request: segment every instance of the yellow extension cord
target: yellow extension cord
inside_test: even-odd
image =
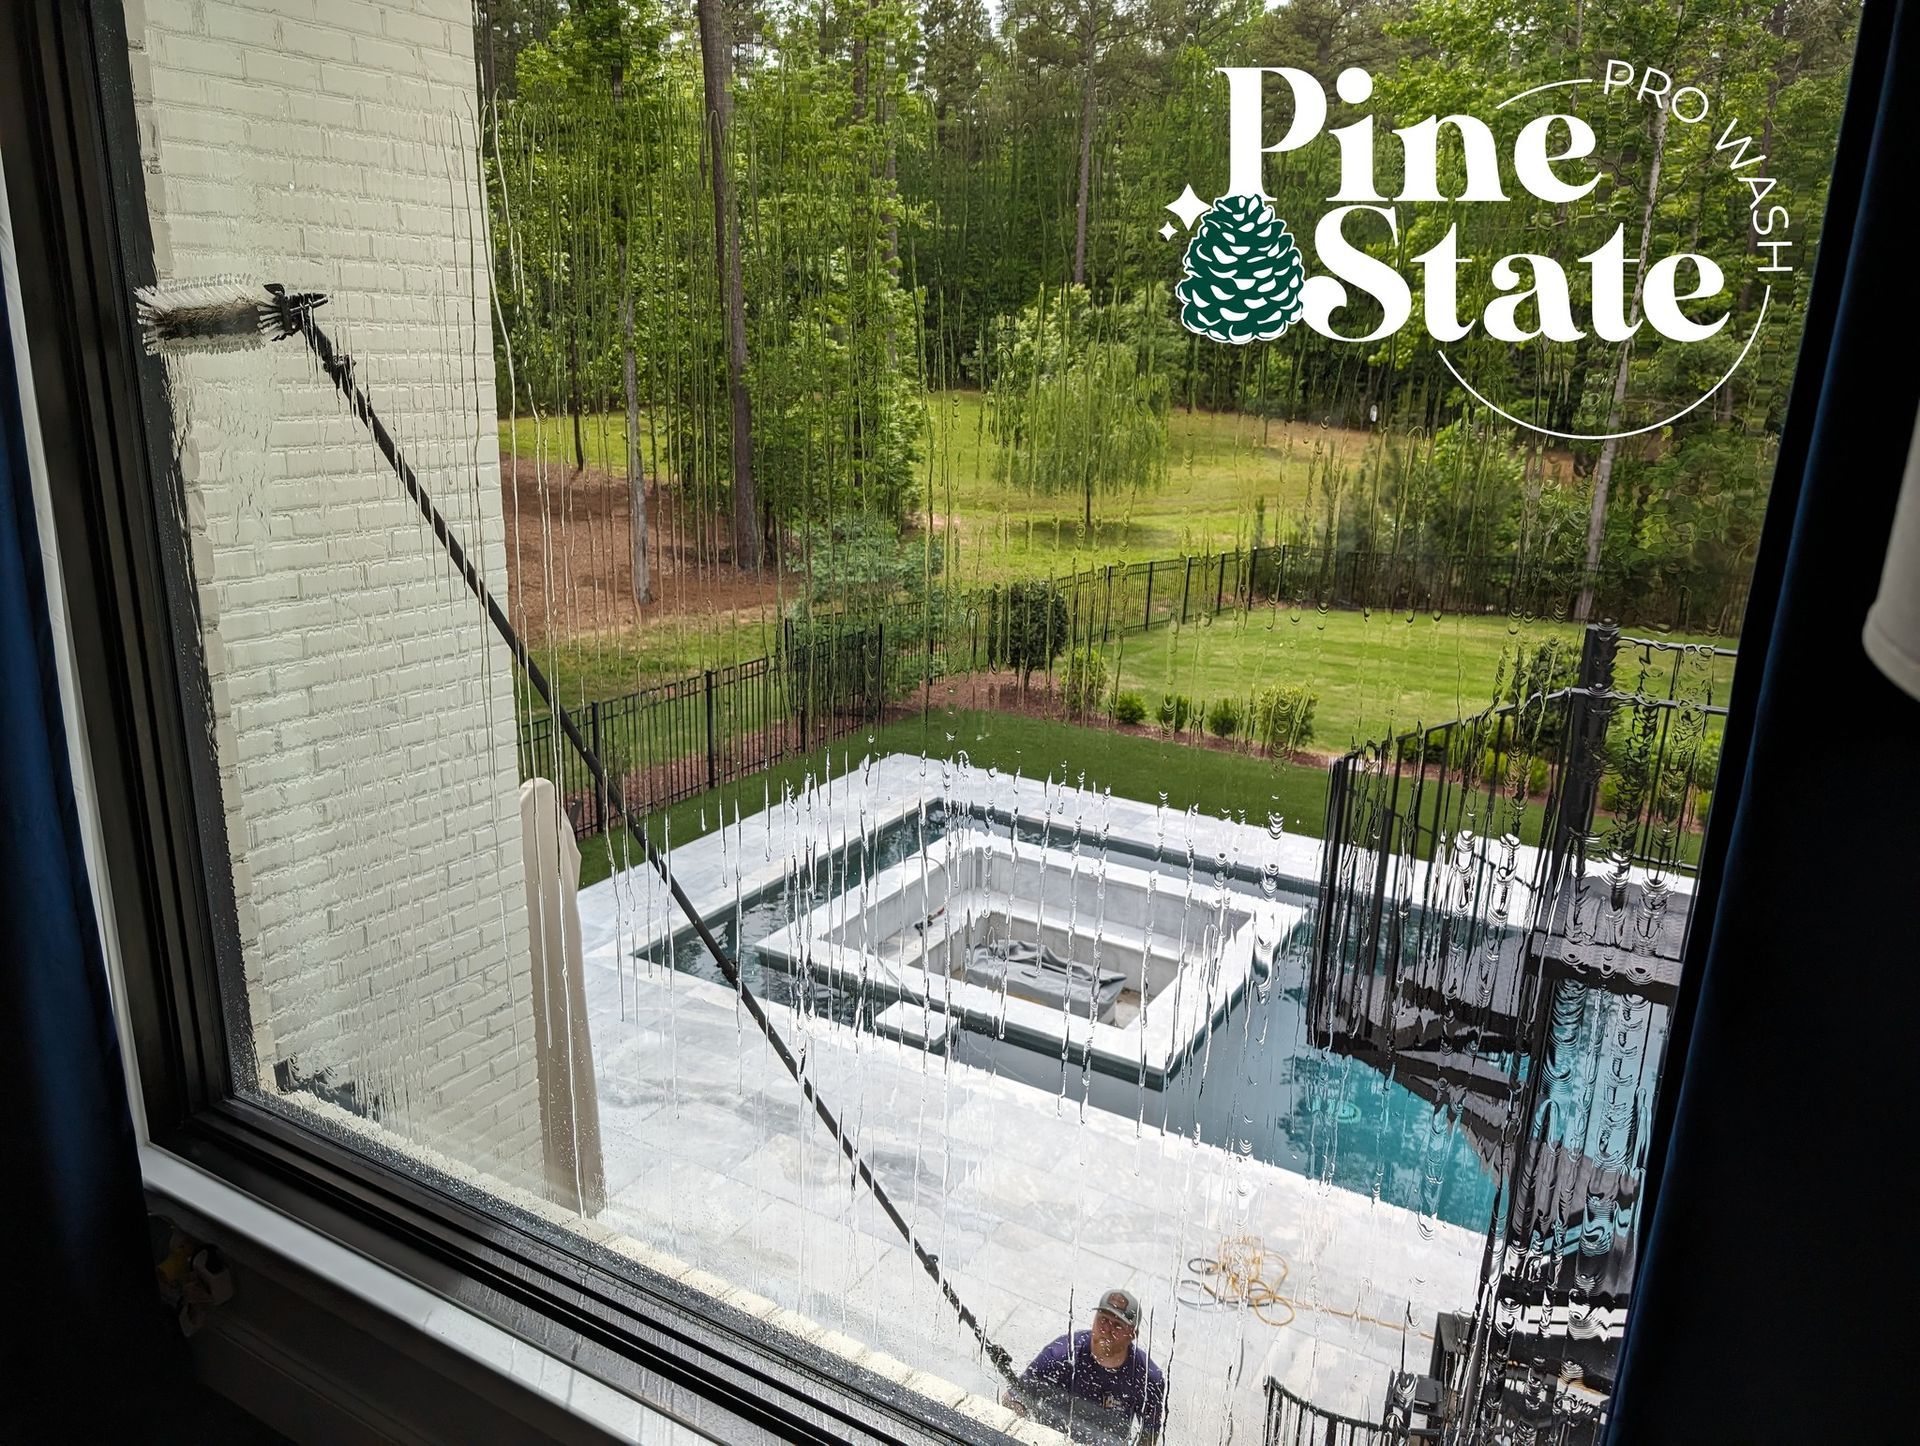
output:
[[[1285,1284],[1291,1268],[1284,1257],[1268,1251],[1258,1236],[1236,1236],[1223,1241],[1215,1258],[1195,1256],[1186,1265],[1190,1274],[1176,1287],[1176,1298],[1188,1306],[1249,1308],[1259,1321],[1277,1329],[1292,1324],[1301,1308],[1395,1331],[1405,1331],[1407,1324],[1292,1299],[1281,1294],[1278,1287]],[[1263,1273],[1269,1262],[1279,1265],[1279,1281],[1268,1282]],[[1278,1305],[1289,1312],[1284,1319],[1274,1319],[1265,1312]],[[1431,1342],[1432,1332],[1415,1330],[1416,1337]]]

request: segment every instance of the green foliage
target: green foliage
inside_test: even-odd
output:
[[[1113,711],[1114,720],[1118,723],[1126,725],[1138,725],[1147,718],[1147,706],[1144,697],[1138,692],[1129,690],[1118,693],[1114,698]]]
[[[1510,658],[1503,652],[1495,677],[1495,704],[1509,705],[1516,711],[1498,721],[1501,740],[1534,752],[1559,742],[1565,716],[1564,710],[1547,706],[1546,696],[1576,684],[1579,661],[1578,644],[1570,637],[1547,638],[1531,648],[1517,644]]]
[[[1606,740],[1599,796],[1601,807],[1629,819],[1650,819],[1657,825],[1670,826],[1685,822],[1695,826],[1702,822],[1717,780],[1722,738],[1720,732],[1700,732],[1698,720],[1674,727],[1663,740],[1659,737],[1661,722],[1654,708],[1629,707],[1616,717]]]
[[[1304,685],[1285,686],[1275,685],[1263,689],[1255,695],[1252,709],[1250,735],[1256,743],[1270,753],[1276,754],[1301,748],[1314,738],[1314,714],[1319,701],[1317,693]]]
[[[988,666],[1005,667],[1019,672],[1023,687],[1030,681],[1032,672],[1046,668],[1065,648],[1069,637],[1069,619],[1065,599],[1057,589],[1046,583],[1022,582],[991,592],[988,602]]]
[[[1166,476],[1169,377],[1159,364],[1153,296],[1132,305],[1094,306],[1083,288],[1071,287],[1043,297],[997,328],[1000,368],[990,394],[990,420],[998,446],[994,462],[999,478],[1042,494],[1079,494],[1088,526],[1096,493],[1156,487]]]
[[[617,411],[630,357],[647,431],[638,448],[644,469],[679,487],[697,514],[726,515],[732,479],[725,306],[715,292],[715,233],[698,40],[685,18],[648,0],[580,0],[539,24],[516,14],[511,35],[482,37],[482,68],[497,62],[491,40],[515,56],[513,77],[481,131],[502,326],[495,330],[503,414]],[[737,188],[755,469],[766,532],[864,510],[897,521],[909,512],[924,416],[916,298],[904,273],[900,235],[909,213],[893,177],[893,160],[911,140],[921,113],[902,61],[917,41],[909,10],[883,2],[834,19],[830,35],[818,32],[815,13],[732,14],[735,45],[753,45],[765,62],[735,71],[728,145]]]
[[[830,522],[806,524],[794,534],[789,564],[806,575],[810,608],[872,615],[905,603],[916,610],[940,576],[944,560],[944,542],[940,537],[907,537],[888,519],[865,513],[851,513]]]
[[[1519,759],[1524,759],[1524,775],[1526,790],[1530,796],[1544,795],[1551,771],[1547,758],[1537,755],[1517,754],[1506,747],[1489,745],[1482,752],[1480,782],[1494,789],[1507,789]]]
[[[1065,666],[1062,687],[1062,702],[1068,713],[1075,716],[1087,713],[1096,706],[1107,685],[1108,669],[1104,656],[1093,646],[1081,646],[1071,653]]]
[[[1159,706],[1157,716],[1161,726],[1175,735],[1185,730],[1190,715],[1193,711],[1193,700],[1185,694],[1164,694]]]
[[[1177,325],[1180,258],[1211,248],[1217,271],[1225,211],[1163,238],[1164,205],[1190,183],[1204,200],[1226,191],[1222,65],[1300,65],[1328,85],[1343,66],[1367,69],[1381,194],[1404,180],[1394,129],[1436,114],[1485,117],[1503,154],[1535,110],[1498,104],[1521,90],[1566,79],[1570,56],[1643,56],[1713,96],[1712,122],[1655,128],[1661,109],[1627,88],[1581,100],[1600,143],[1580,167],[1606,179],[1579,204],[1402,205],[1397,236],[1358,216],[1357,242],[1422,285],[1409,261],[1458,226],[1458,317],[1475,323],[1497,293],[1489,263],[1506,253],[1548,251],[1567,263],[1576,316],[1593,300],[1581,257],[1623,227],[1630,252],[1645,227],[1650,257],[1697,250],[1727,266],[1726,327],[1710,341],[1681,347],[1641,326],[1626,365],[1593,333],[1573,342],[1501,342],[1477,324],[1447,354],[1478,389],[1562,433],[1644,427],[1698,399],[1755,337],[1734,386],[1615,449],[1601,528],[1604,596],[1692,598],[1691,619],[1725,626],[1755,544],[1793,370],[1859,10],[1844,0],[1765,7],[1608,0],[1382,0],[1164,5],[1144,0],[886,0],[862,7],[728,6],[733,127],[723,139],[737,181],[754,451],[768,538],[855,510],[899,520],[937,480],[918,455],[927,389],[986,389],[996,476],[1038,496],[1074,496],[1088,524],[1098,500],[1181,475],[1166,438],[1169,410],[1370,429],[1381,441],[1364,457],[1316,454],[1310,505],[1255,520],[1263,542],[1310,538],[1339,554],[1514,559],[1521,610],[1577,581],[1603,451],[1597,443],[1546,444],[1494,426],[1438,363],[1417,322],[1380,344],[1334,342],[1294,327],[1280,340],[1230,347],[1192,340]],[[487,0],[476,56],[487,90],[479,118],[499,316],[496,363],[506,414],[617,411],[626,360],[638,370],[647,473],[679,490],[695,518],[725,511],[732,439],[698,47],[684,10],[645,0]],[[1715,142],[1733,118],[1768,151],[1765,170],[1792,211],[1790,274],[1760,275],[1751,196]],[[1264,169],[1275,213],[1302,227],[1323,213],[1338,182],[1330,136]],[[1377,322],[1378,304],[1355,293],[1335,321],[1350,336]],[[1458,147],[1441,151],[1442,191],[1458,196],[1464,176]],[[1248,428],[1246,475],[1270,446]],[[1105,526],[1132,528],[1130,501]]]
[[[1206,715],[1206,725],[1209,732],[1220,738],[1231,738],[1239,732],[1243,719],[1241,706],[1235,699],[1224,697],[1212,704]]]

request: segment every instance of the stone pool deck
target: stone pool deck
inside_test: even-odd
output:
[[[1377,1420],[1390,1371],[1426,1363],[1435,1314],[1471,1305],[1483,1243],[1478,1234],[1199,1143],[1079,1103],[1075,1068],[1057,1094],[772,1004],[767,1009],[987,1332],[1022,1362],[1065,1329],[1082,1326],[1100,1289],[1123,1283],[1145,1303],[1142,1339],[1170,1378],[1170,1443],[1258,1440],[1267,1374],[1329,1410]],[[651,871],[629,870],[580,894],[608,1200],[601,1221],[963,1389],[994,1396],[998,1381],[877,1207],[846,1175],[838,1150],[727,989],[631,958],[681,923]],[[788,872],[790,855],[900,817],[929,794],[1014,811],[1032,820],[1105,814],[1113,832],[1187,846],[1189,820],[1125,800],[1098,801],[1031,780],[943,773],[940,764],[898,755],[875,761],[816,793],[672,852],[675,874],[701,911],[712,916]],[[1263,829],[1197,818],[1190,837],[1203,875],[1223,847],[1305,881],[1318,877],[1318,843],[1285,838],[1276,846]],[[1195,1269],[1240,1236],[1259,1240],[1262,1280],[1283,1300],[1260,1310],[1206,1304]]]

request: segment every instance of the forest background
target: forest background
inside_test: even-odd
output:
[[[679,671],[772,652],[792,619],[937,610],[954,593],[1151,558],[1286,546],[1320,556],[1492,561],[1551,580],[1537,605],[1549,625],[1609,615],[1694,636],[1734,638],[1792,374],[1857,15],[1851,0],[1297,0],[1271,7],[1228,0],[859,0],[785,4],[740,0],[481,0],[477,31],[514,601],[575,697],[596,697]],[[1526,88],[1599,72],[1609,56],[1658,66],[1713,98],[1711,122],[1685,126],[1630,93],[1560,90],[1551,105],[1595,120],[1601,182],[1583,201],[1403,206],[1397,246],[1378,227],[1370,248],[1415,283],[1415,322],[1377,345],[1334,342],[1298,325],[1276,341],[1228,348],[1183,331],[1172,294],[1188,232],[1166,209],[1188,185],[1205,200],[1226,188],[1226,65],[1295,65],[1331,84],[1350,65],[1376,78],[1363,108],[1332,101],[1328,127],[1373,114],[1383,193],[1399,181],[1394,126],[1457,112],[1487,119],[1503,150],[1533,111],[1498,104]],[[1613,442],[1557,442],[1492,415],[1450,377],[1421,328],[1418,254],[1452,226],[1461,236],[1461,316],[1475,318],[1492,295],[1491,260],[1514,251],[1581,257],[1623,226],[1629,260],[1697,250],[1727,265],[1729,322],[1711,341],[1681,346],[1643,327],[1631,342],[1498,342],[1478,328],[1449,352],[1477,386],[1555,432],[1626,432],[1681,409],[1730,368],[1766,301],[1766,325],[1730,382],[1677,422]],[[1791,273],[1761,279],[1750,192],[1714,145],[1728,120],[1749,135],[1793,210]],[[1326,139],[1267,161],[1267,190],[1303,245],[1338,185],[1336,148]],[[1499,619],[1463,618],[1453,653],[1493,658]],[[1442,155],[1443,192],[1463,186],[1458,142]],[[1357,637],[1386,666],[1418,651]],[[1635,600],[1658,596],[1668,615],[1633,619]],[[1372,325],[1364,300],[1341,323],[1352,334]],[[1569,264],[1581,314],[1586,272]],[[1179,672],[1179,642],[1155,666]]]

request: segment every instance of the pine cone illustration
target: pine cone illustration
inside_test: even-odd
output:
[[[1187,248],[1184,261],[1185,275],[1174,290],[1182,305],[1181,318],[1187,329],[1221,343],[1238,344],[1276,339],[1301,316],[1304,273],[1300,252],[1285,224],[1261,196],[1231,195],[1217,199],[1202,219]]]

